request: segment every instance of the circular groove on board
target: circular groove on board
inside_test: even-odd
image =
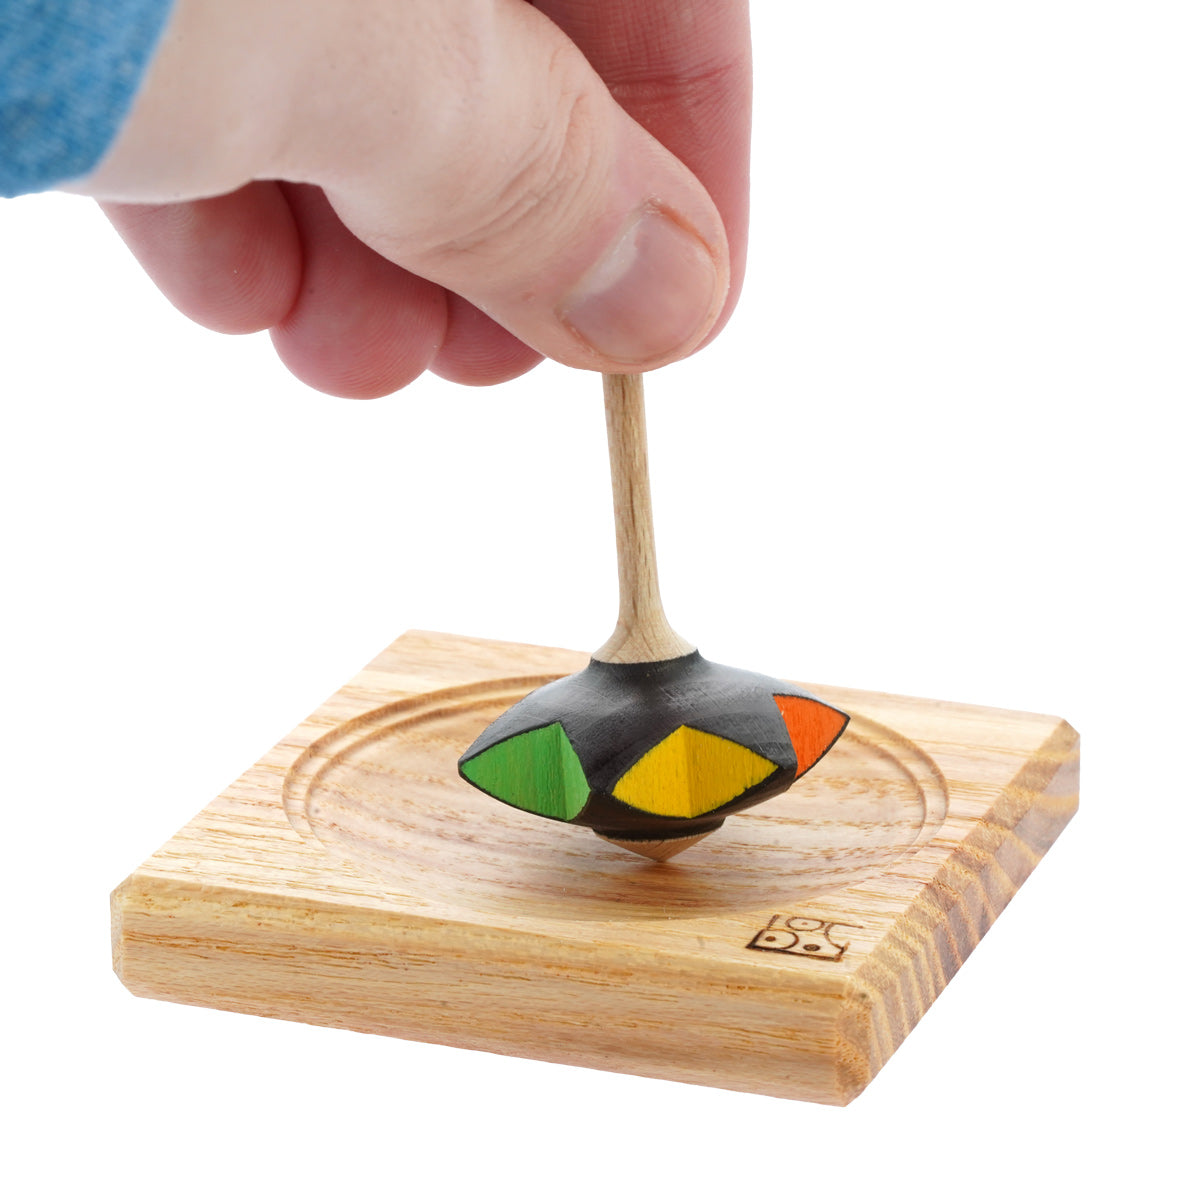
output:
[[[818,765],[783,794],[727,820],[722,828],[673,860],[659,864],[612,846],[582,827],[548,820],[493,801],[457,776],[457,756],[489,723],[528,692],[556,677],[510,679],[451,689],[375,709],[322,736],[293,764],[284,787],[286,813],[297,832],[353,866],[356,874],[402,893],[448,917],[452,911],[524,913],[531,916],[589,920],[666,919],[679,915],[762,910],[869,880],[934,835],[945,819],[945,782],[927,754],[892,729],[854,713],[848,731]]]

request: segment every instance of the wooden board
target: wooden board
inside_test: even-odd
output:
[[[487,724],[525,692],[587,663],[586,654],[412,631],[400,638],[136,870],[112,895],[114,966],[123,983],[137,995],[585,1066],[835,1104],[857,1096],[923,1015],[1073,814],[1077,804],[1078,736],[1058,718],[805,684],[852,715],[850,728],[826,758],[784,794],[727,821],[722,829],[666,864],[636,857],[575,826],[548,821],[488,799],[457,776],[456,758]]]

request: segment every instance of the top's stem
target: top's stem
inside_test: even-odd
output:
[[[694,648],[673,631],[665,617],[659,592],[647,460],[647,441],[641,375],[604,375],[604,388],[616,531],[620,603],[617,626],[609,640],[592,656],[599,661],[614,663],[652,662],[679,657],[692,652]]]

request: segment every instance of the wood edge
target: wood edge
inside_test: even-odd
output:
[[[412,627],[404,631],[378,653],[371,661],[379,658],[407,639],[424,638],[493,647],[502,651],[515,650],[530,650],[575,656],[588,656],[588,652],[573,648],[482,637],[417,627]]]
[[[947,986],[1078,810],[1079,734],[1067,721],[1056,717],[1057,725],[998,796],[992,810],[956,848],[846,983],[843,1011],[838,1029],[837,1083],[849,1104],[879,1072]]]
[[[1039,719],[1070,727],[1062,718],[1052,714],[973,703],[946,700],[942,698],[891,692],[818,681],[789,678],[785,681],[819,696],[829,693],[840,693],[855,697],[870,697],[886,703],[913,703],[939,706],[948,705],[961,712],[986,716],[994,714],[1010,714],[1029,719]],[[581,665],[596,654],[581,649],[480,637],[414,627],[404,631],[378,653],[362,670],[367,669],[407,638],[428,638],[490,647],[502,653],[533,650],[540,653],[559,654],[583,660]],[[571,673],[572,667],[564,664],[563,673]],[[531,674],[526,668],[517,674]]]
[[[881,691],[832,683],[787,677],[784,681],[836,703],[842,703],[836,698],[842,695],[851,706],[877,701],[887,705],[913,704],[950,707],[961,713],[981,716],[1008,715],[1031,720],[1052,722],[1055,730],[1061,725],[1071,728],[1063,719],[1052,714],[941,699],[932,697]],[[428,639],[491,649],[503,655],[532,651],[540,655],[564,656],[564,661],[559,669],[566,675],[583,668],[594,654],[581,649],[473,636],[415,627],[403,631],[343,686],[351,686],[360,673],[367,671],[407,639]],[[521,676],[548,673],[541,665],[533,669],[522,662],[514,673]],[[328,699],[315,711],[320,712],[329,703]],[[462,679],[463,684],[474,682],[474,677]],[[457,685],[445,684],[436,690]]]
[[[198,884],[162,872],[137,870],[111,892],[114,968],[124,987],[136,997],[198,1006],[621,1073],[835,1106],[845,1105],[832,1052],[810,1048],[830,1045],[842,1001],[844,980],[826,972],[802,980],[808,1032],[791,1031],[807,1052],[807,1065],[798,1077],[765,1049],[795,1016],[799,981],[785,972],[764,970],[761,962],[726,961],[714,977],[711,961],[698,951],[664,955],[660,949],[618,943],[598,947],[590,931],[573,938],[561,933],[498,929],[480,924],[295,895]],[[677,1069],[633,1059],[624,1062],[583,1044],[557,1048],[535,1041],[510,1046],[487,1040],[475,1029],[476,1011],[468,1008],[439,1023],[397,1028],[411,1019],[392,1003],[378,1007],[379,1020],[316,1001],[282,1002],[256,979],[256,963],[276,974],[286,960],[295,978],[308,978],[313,964],[326,971],[331,961],[440,960],[467,952],[472,957],[483,944],[501,965],[519,953],[526,983],[553,992],[556,979],[596,984],[643,974],[650,994],[659,992],[659,1014],[674,1009],[680,997],[707,1012],[718,995],[754,996],[755,1025],[764,1038],[764,1058],[743,1059],[732,1073],[698,1059]],[[191,958],[190,970],[178,970],[180,954]],[[775,1015],[764,1025],[764,1011]]]
[[[870,993],[863,989],[858,979],[861,967],[845,980],[840,1011],[835,1031],[833,1065],[834,1093],[837,1098],[833,1103],[839,1107],[846,1107],[861,1094],[886,1062],[870,1054],[870,1029],[873,1005]]]
[[[134,887],[135,871],[112,890],[109,897],[111,950],[112,966],[114,973],[124,986],[128,987],[125,977],[125,900]]]
[[[381,907],[367,898],[357,902],[345,896],[334,900],[286,890],[271,891],[233,884],[222,885],[183,878],[169,870],[140,866],[109,894],[113,937],[126,943],[126,915],[145,911],[147,903],[179,911],[190,904],[226,912],[226,902],[232,900],[241,917],[253,918],[254,927],[265,927],[275,914],[288,921],[296,910],[306,915],[338,917],[358,933],[393,932],[397,927],[454,938],[496,937],[539,947],[564,947],[572,952],[592,950],[598,945],[595,927],[590,923],[572,934],[569,922],[552,930],[522,929],[456,916],[419,914],[400,907]],[[701,948],[672,950],[621,943],[621,956],[633,965],[651,966],[665,961],[697,975],[712,970],[712,961]],[[844,987],[839,977],[818,975],[804,979],[806,994],[819,999],[840,999]],[[749,965],[731,959],[722,965],[748,980],[765,978],[757,964]],[[794,992],[796,980],[789,979],[786,987]]]

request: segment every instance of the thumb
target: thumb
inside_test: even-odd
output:
[[[685,356],[701,343],[721,312],[729,284],[728,248],[722,221],[710,196],[690,171],[622,110],[577,47],[550,21],[523,0],[448,5],[430,0],[418,54],[410,48],[402,71],[391,53],[335,55],[355,69],[340,75],[337,112],[357,119],[331,131],[331,115],[318,95],[296,107],[295,161],[283,164],[282,176],[320,184],[345,225],[380,255],[466,298],[537,351],[569,365],[600,370],[648,369]],[[356,35],[375,45],[394,31],[395,0],[384,0],[379,29],[362,20]]]

